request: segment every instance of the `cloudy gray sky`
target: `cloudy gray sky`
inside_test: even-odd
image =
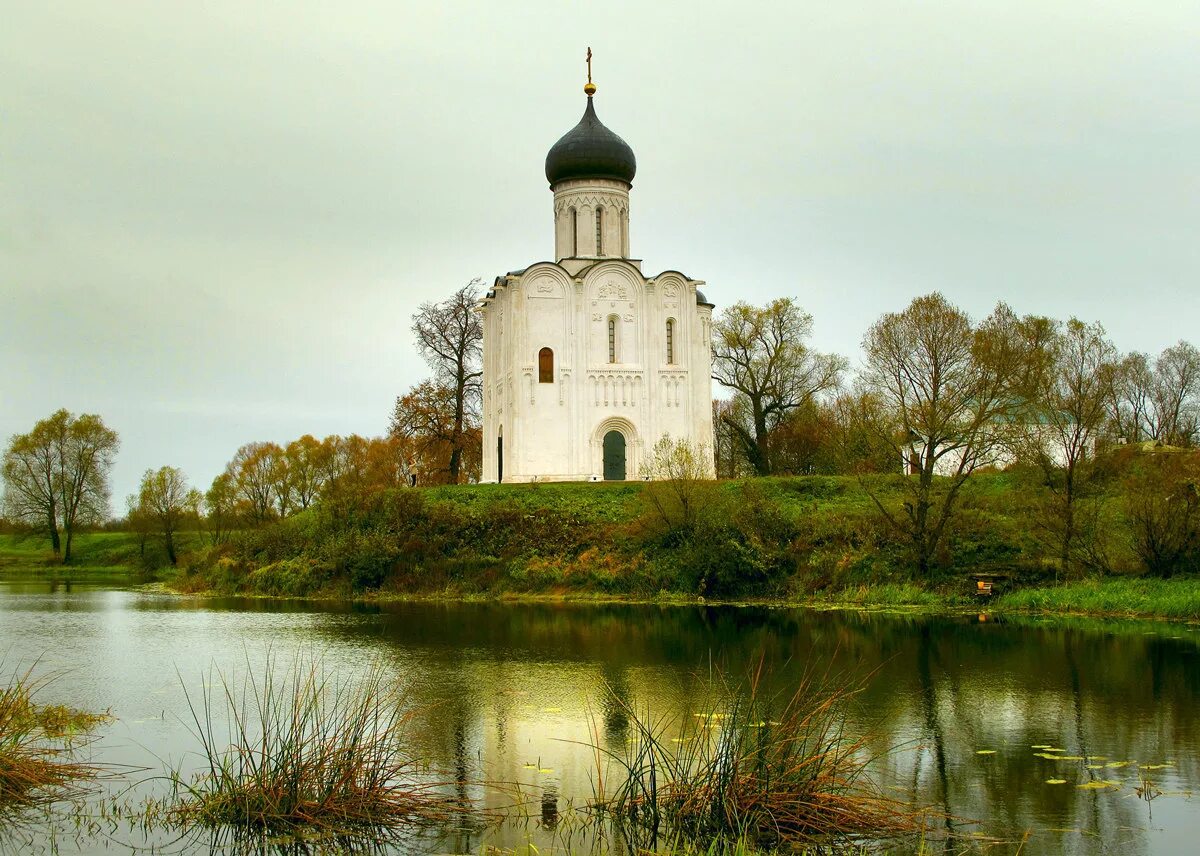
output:
[[[978,316],[1002,298],[1019,311],[1100,320],[1121,348],[1157,351],[1181,338],[1200,341],[1200,5],[1193,0],[926,2],[647,3],[593,2],[217,2],[0,0],[0,436],[22,431],[57,408],[100,413],[124,440],[113,483],[118,510],[145,468],[177,464],[204,488],[242,442],[334,433],[382,434],[393,397],[424,375],[407,330],[413,309],[477,276],[490,277],[552,254],[551,201],[542,172],[545,152],[582,114],[583,53],[593,46],[599,114],[638,154],[630,244],[650,272],[673,267],[706,281],[716,304],[793,295],[816,317],[815,344],[857,359],[862,332],[877,316],[935,288]]]

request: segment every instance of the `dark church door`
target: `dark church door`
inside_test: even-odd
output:
[[[501,433],[497,438],[497,481],[498,483],[503,481],[503,438]]]
[[[613,430],[608,432],[604,437],[603,444],[603,474],[604,480],[626,480],[626,442],[624,436],[618,431]]]

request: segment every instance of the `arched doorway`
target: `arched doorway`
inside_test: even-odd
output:
[[[626,480],[626,441],[624,435],[616,430],[610,430],[603,436],[603,480]]]
[[[504,455],[502,429],[501,425],[498,430],[497,441],[497,483],[503,482],[503,465]]]

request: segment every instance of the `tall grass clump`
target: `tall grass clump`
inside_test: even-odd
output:
[[[35,697],[54,677],[33,677],[34,666],[23,672],[14,670],[0,690],[0,812],[15,807],[46,805],[67,795],[79,785],[98,776],[100,771],[96,766],[74,761],[78,744],[74,739],[107,719],[106,715],[89,714],[60,705],[41,705]],[[5,670],[0,662],[0,673]]]
[[[417,762],[408,754],[406,737],[412,712],[401,689],[376,663],[359,679],[330,678],[318,659],[300,657],[287,669],[269,655],[262,675],[256,678],[251,669],[240,692],[223,674],[204,688],[197,700],[185,691],[202,757],[200,772],[187,777],[177,768],[170,776],[174,793],[168,815],[177,824],[272,836],[381,834],[410,825],[437,825],[453,817],[457,804],[438,793],[436,785],[420,778]]]
[[[849,736],[844,728],[848,704],[861,687],[806,673],[791,695],[773,698],[762,691],[762,666],[742,687],[721,689],[709,710],[678,718],[659,718],[627,708],[632,734],[625,754],[602,752],[617,762],[620,782],[610,797],[604,793],[603,779],[597,789],[597,808],[623,825],[640,845],[679,840],[706,848],[714,842],[793,850],[811,848],[844,852],[921,834],[925,812],[884,795],[865,772],[868,759],[864,739]]]

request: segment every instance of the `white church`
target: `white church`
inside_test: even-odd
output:
[[[713,445],[710,331],[713,306],[699,289],[704,283],[672,269],[647,277],[630,249],[630,193],[637,166],[631,146],[601,123],[594,108],[589,62],[586,105],[581,121],[549,149],[544,170],[553,196],[555,256],[498,277],[483,301],[483,480],[508,482],[642,479],[649,475],[647,457],[663,435],[695,444],[710,464]]]

